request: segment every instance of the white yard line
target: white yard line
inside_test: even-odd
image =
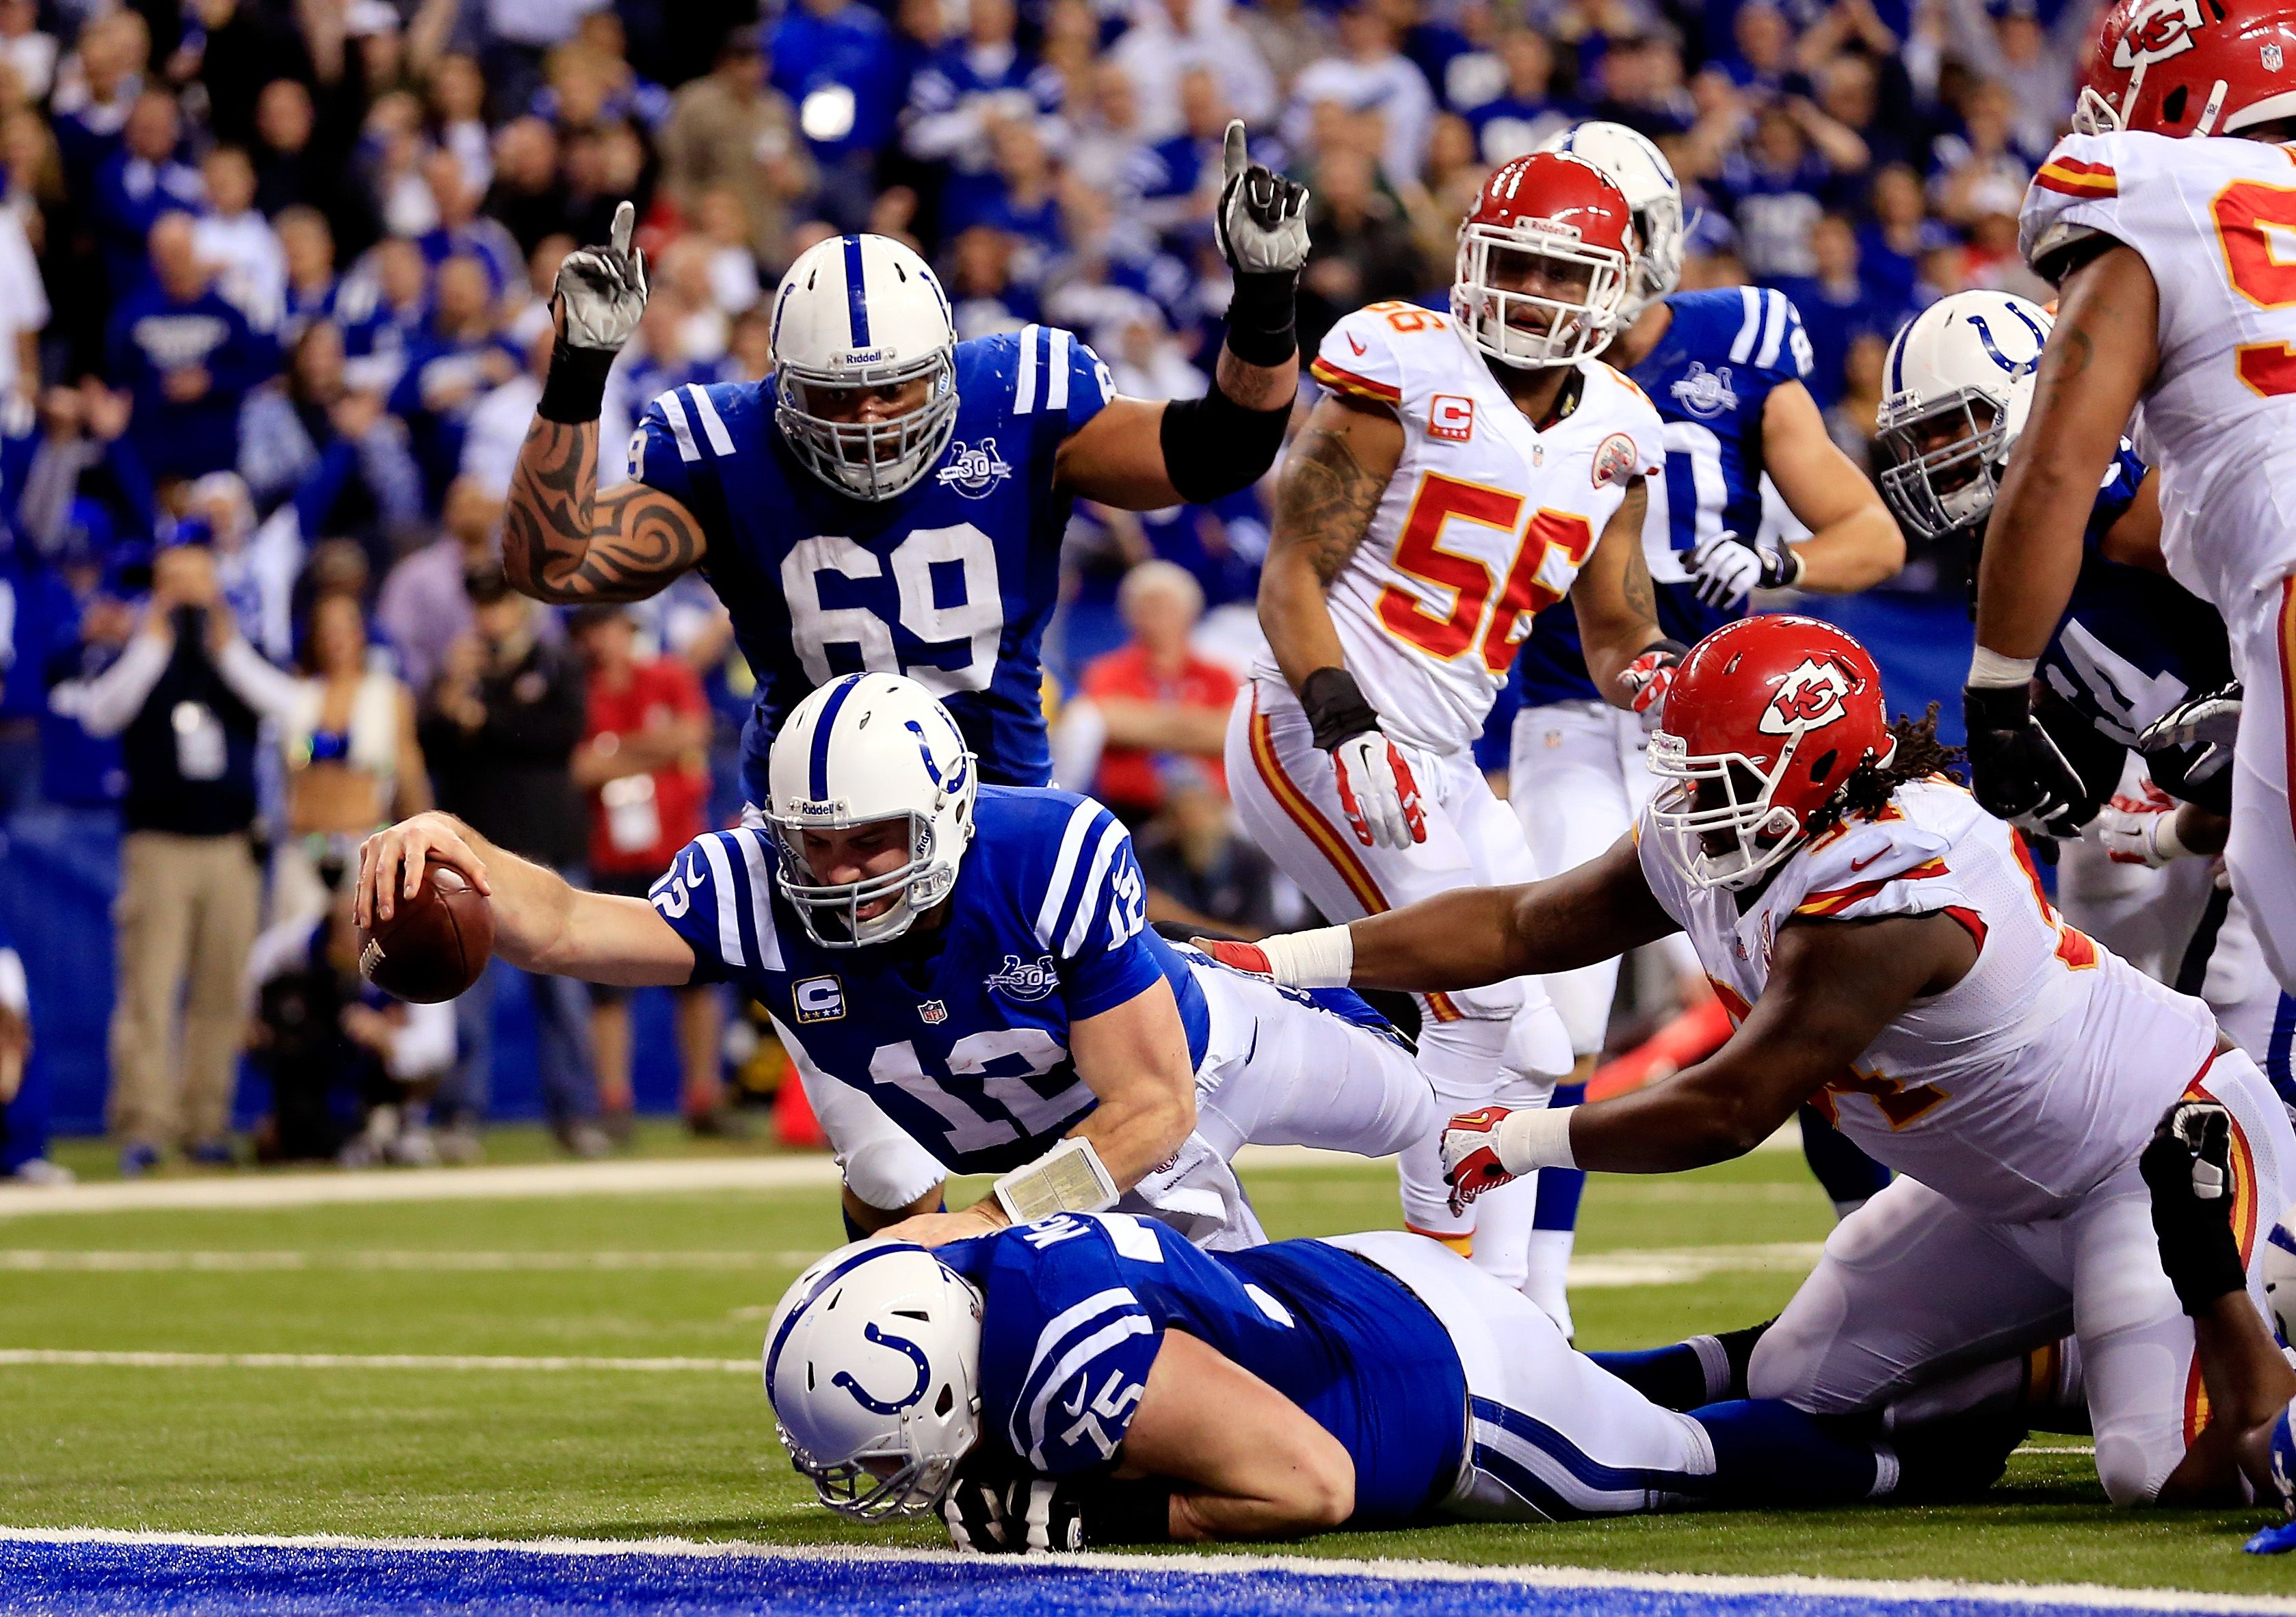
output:
[[[1352,1559],[1283,1555],[1085,1553],[1046,1557],[1029,1564],[1036,1567],[1204,1576],[1276,1572],[1300,1577],[1374,1579],[1414,1582],[1475,1583],[1549,1588],[1603,1588],[1710,1596],[1831,1596],[1909,1602],[1988,1603],[2019,1607],[2053,1605],[2155,1612],[2296,1614],[2296,1598],[2077,1584],[1964,1583],[1941,1580],[1894,1580],[1619,1572],[1561,1565],[1480,1566],[1432,1561]],[[545,1539],[533,1541],[409,1539],[365,1539],[341,1536],[206,1535],[90,1529],[0,1529],[0,1542],[209,1548],[340,1549],[404,1554],[519,1554],[577,1557],[741,1558],[874,1564],[983,1564],[953,1551],[912,1551],[862,1547],[783,1547],[745,1543],[704,1543],[676,1539],[619,1540]]]
[[[0,1367],[53,1366],[167,1369],[409,1370],[461,1372],[595,1372],[670,1374],[701,1372],[760,1375],[759,1360],[691,1358],[611,1358],[536,1356],[291,1353],[230,1353],[12,1349],[0,1350]]]

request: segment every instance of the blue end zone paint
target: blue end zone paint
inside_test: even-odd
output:
[[[867,1556],[690,1548],[679,1553],[591,1546],[577,1553],[537,1549],[73,1541],[0,1539],[0,1610],[9,1613],[349,1617],[353,1613],[473,1613],[482,1617],[717,1617],[739,1613],[903,1613],[925,1617],[1054,1617],[1071,1613],[1207,1617],[1300,1612],[1366,1617],[1486,1617],[1523,1612],[1569,1617],[1753,1617],[1756,1613],[1815,1617],[2078,1617],[2134,1609],[2288,1611],[2284,1600],[2095,1590],[2097,1603],[2049,1598],[2050,1592],[1927,1587],[1918,1593],[1801,1591],[1790,1580],[1652,1579],[1569,1585],[1566,1572],[1419,1567],[1316,1572],[1300,1564],[1193,1571],[1168,1558],[1126,1564],[1106,1556],[1086,1566],[940,1556]]]

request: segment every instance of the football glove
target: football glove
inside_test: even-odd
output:
[[[2243,704],[2243,686],[2236,682],[2210,692],[2189,697],[2140,734],[2137,745],[2140,751],[2163,746],[2204,746],[2223,748],[2228,754],[2235,741]]]
[[[1213,222],[1218,248],[1232,270],[1239,275],[1295,274],[1304,266],[1310,243],[1304,212],[1309,194],[1305,187],[1248,160],[1244,124],[1233,119],[1226,127],[1223,157],[1224,185]]]
[[[2231,1156],[2232,1123],[2228,1110],[2215,1101],[2180,1100],[2167,1109],[2139,1160],[2140,1172],[2151,1192],[2151,1210],[2161,1261],[2185,1313],[2196,1317],[2208,1311],[2218,1298],[2247,1287],[2246,1269],[2231,1224],[2234,1186]]]
[[[1192,945],[1224,965],[1252,974],[1274,979],[1275,968],[1266,951],[1259,944],[1235,940],[1196,937],[1190,940]]]
[[[2031,712],[2030,689],[2022,685],[1965,685],[1964,705],[1972,792],[1983,808],[2030,833],[2057,839],[2070,838],[2095,813],[2097,805],[2076,770]]]
[[[955,1547],[960,1551],[985,1554],[1019,1554],[1021,1548],[1006,1512],[1006,1498],[1010,1484],[1004,1478],[985,1474],[961,1474],[941,1504],[941,1512]]]
[[[1500,1161],[1497,1128],[1510,1114],[1510,1108],[1494,1105],[1455,1115],[1446,1127],[1440,1145],[1446,1180],[1451,1186],[1450,1207],[1456,1217],[1481,1194],[1509,1183],[1517,1177]]]
[[[1662,722],[1664,703],[1681,661],[1685,649],[1674,641],[1661,641],[1642,653],[1617,677],[1629,694],[1630,708],[1641,720],[1644,732],[1655,731]]]
[[[1723,609],[1734,608],[1754,590],[1790,587],[1800,579],[1803,565],[1800,556],[1789,545],[1772,550],[1740,542],[1734,531],[1725,530],[1704,540],[1685,559],[1697,598],[1706,604]]]
[[[1407,760],[1382,732],[1374,728],[1344,739],[1332,750],[1339,800],[1354,835],[1363,846],[1400,850],[1425,841],[1425,816],[1417,784]]]
[[[616,209],[608,245],[585,247],[567,255],[558,272],[553,294],[563,315],[563,341],[570,348],[613,352],[623,347],[636,332],[645,309],[649,294],[644,254],[632,249],[635,206],[626,200]]]
[[[2191,851],[2178,837],[2176,825],[2178,804],[2148,779],[2140,798],[2117,792],[2087,828],[2113,862],[2160,868]]]

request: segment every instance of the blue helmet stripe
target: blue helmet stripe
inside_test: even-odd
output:
[[[1905,351],[1909,343],[1913,323],[1908,323],[1907,326],[1901,331],[1893,345],[1889,357],[1890,370],[1888,390],[1892,397],[1904,391],[1903,371]]]
[[[863,675],[852,674],[845,677],[831,688],[813,735],[810,757],[810,797],[817,801],[829,798],[828,774],[831,739],[839,713]]]
[[[861,239],[857,235],[843,238],[844,263],[846,275],[851,346],[858,349],[870,346],[870,329],[865,291],[865,277]]]

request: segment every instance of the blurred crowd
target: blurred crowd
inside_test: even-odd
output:
[[[663,388],[767,373],[770,290],[793,256],[828,234],[867,228],[907,239],[942,270],[964,337],[1045,321],[1078,330],[1133,395],[1202,393],[1229,290],[1210,230],[1226,121],[1245,119],[1255,154],[1313,188],[1301,339],[1375,298],[1442,299],[1456,225],[1487,170],[1585,116],[1644,130],[1673,160],[1692,221],[1686,285],[1778,285],[1798,303],[1816,355],[1810,388],[1846,449],[1868,456],[1887,339],[1923,303],[1977,284],[2038,293],[2014,248],[2024,185],[2070,112],[2086,0],[0,0],[0,815],[32,803],[115,817],[124,832],[110,1117],[131,1170],[176,1152],[220,1162],[242,1052],[274,1080],[265,1153],[409,1161],[472,1151],[487,1106],[496,978],[439,1014],[380,1003],[359,985],[339,879],[365,831],[433,802],[598,885],[639,892],[685,837],[736,812],[732,759],[750,682],[707,587],[692,579],[636,609],[565,620],[503,587],[496,529],[551,349],[546,295],[562,256],[635,198],[654,295],[608,391],[606,444]],[[1299,900],[1229,829],[1218,752],[1267,529],[1263,497],[1252,490],[1216,505],[1134,516],[1083,507],[1069,535],[1070,603],[1049,652],[1070,699],[1055,733],[1062,784],[1099,791],[1142,828],[1143,857],[1177,912],[1248,932],[1295,919]],[[630,1114],[628,1007],[539,979],[530,983],[545,1111],[569,1151],[605,1151]],[[697,992],[675,1006],[688,1122],[724,1129],[719,1003]],[[21,1140],[0,1163],[41,1162]]]

